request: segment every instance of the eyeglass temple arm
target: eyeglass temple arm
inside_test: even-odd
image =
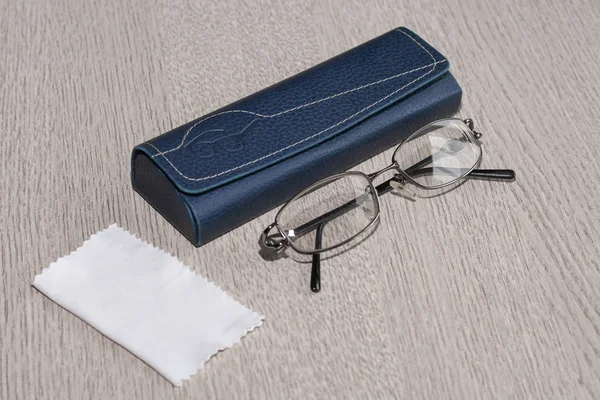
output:
[[[314,253],[312,259],[312,265],[310,285],[312,292],[316,293],[320,291],[321,287],[320,270],[320,253]],[[322,246],[322,238],[325,222],[318,224],[316,229],[315,248],[316,250],[320,250]]]
[[[515,179],[516,175],[514,170],[508,169],[474,169],[464,178],[471,179],[480,179],[503,180],[511,181]],[[405,173],[412,177],[424,175],[433,173],[433,168],[423,168],[433,162],[433,156],[429,156],[404,170]],[[450,167],[448,170],[452,170]]]
[[[475,169],[465,176],[465,179],[474,179],[500,181],[511,181],[515,180],[516,175],[514,170],[506,169]],[[394,189],[389,183],[397,178],[392,178],[375,187],[379,196],[388,193]],[[434,168],[428,167],[415,170],[409,172],[410,169],[405,171],[410,177],[418,177],[424,175],[429,175],[434,172]],[[452,168],[445,168],[447,172],[452,173]],[[437,168],[438,173],[441,169]],[[344,205],[340,207],[346,207]]]
[[[478,169],[471,171],[465,178],[472,179],[500,180],[505,181],[512,181],[516,179],[516,174],[514,170],[508,169]]]

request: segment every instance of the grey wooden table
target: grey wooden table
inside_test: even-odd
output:
[[[0,5],[0,244],[0,399],[22,399],[361,398],[600,398],[600,392],[599,137],[600,9],[597,2],[531,1],[480,2],[466,1],[254,1],[131,0],[126,2],[1,0]],[[307,291],[308,267],[288,259],[274,263],[261,260],[256,249],[257,234],[275,216],[273,211],[197,250],[129,188],[129,154],[133,145],[289,76],[401,24],[412,28],[444,53],[465,93],[461,117],[474,117],[485,137],[483,166],[516,168],[519,180],[511,184],[472,182],[445,196],[413,203],[390,197],[382,199],[382,224],[365,244],[326,262],[323,268],[324,291],[316,296]],[[176,389],[139,360],[29,287],[33,277],[54,260],[78,247],[89,235],[115,222],[167,251],[268,318],[263,326],[234,348],[218,354],[190,381]],[[357,167],[365,172],[384,166],[390,155],[388,151]]]

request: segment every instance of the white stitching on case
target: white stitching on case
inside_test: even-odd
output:
[[[272,118],[320,103],[356,91],[388,81],[435,65],[446,62],[446,60],[443,60],[420,67],[374,82],[342,92],[302,105],[270,115],[266,115],[243,110],[231,110],[218,113],[207,117],[197,122],[187,130],[180,144],[172,149],[161,152],[151,157],[152,158],[175,151],[181,148],[190,132],[199,124],[207,120],[224,114],[233,113],[244,113],[264,118]]]
[[[149,145],[158,151],[159,152],[161,151],[155,146],[151,143],[149,142],[145,143]]]
[[[172,149],[162,152],[155,146],[148,142],[147,143],[159,152],[152,156],[152,158],[162,155],[175,171],[184,178],[191,181],[201,181],[215,178],[247,166],[251,165],[296,146],[322,134],[344,123],[378,104],[435,71],[436,65],[447,61],[447,59],[436,61],[434,56],[422,45],[410,35],[400,29],[396,29],[409,38],[425,51],[432,58],[433,63],[386,78],[332,95],[325,98],[270,115],[266,115],[244,110],[232,110],[226,111],[212,115],[199,121],[187,130],[180,144]],[[432,66],[432,69],[410,82],[354,114],[335,124],[317,133],[269,154],[254,160],[222,172],[212,175],[199,178],[190,178],[177,169],[177,168],[165,154],[175,151],[181,148],[191,130],[200,123],[217,116],[229,113],[244,113],[263,118],[272,118],[316,104],[359,90],[420,70],[424,69]]]
[[[304,142],[322,134],[323,133],[336,127],[355,117],[357,115],[369,109],[419,80],[434,71],[435,68],[400,88],[374,103],[364,108],[358,112],[334,125],[319,132],[309,137],[303,139],[286,147],[252,161],[219,173],[201,178],[191,178],[185,175],[177,169],[173,163],[163,154],[163,156],[167,161],[175,170],[179,174],[186,179],[193,181],[201,181],[214,178],[228,173],[255,163],[279,153]]]

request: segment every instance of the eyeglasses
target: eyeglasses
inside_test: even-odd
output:
[[[432,122],[411,135],[398,146],[392,155],[392,164],[369,175],[356,171],[343,172],[324,179],[299,192],[280,209],[273,223],[266,228],[260,238],[261,247],[276,252],[282,252],[289,247],[302,254],[313,254],[310,290],[320,292],[320,254],[347,244],[373,226],[380,216],[379,196],[396,190],[401,196],[414,200],[419,197],[415,191],[425,190],[429,193],[443,192],[469,179],[479,179],[509,181],[515,180],[515,171],[505,169],[478,169],[482,159],[481,133],[475,131],[473,120],[449,118]],[[394,177],[374,187],[373,180],[386,171],[395,171]]]

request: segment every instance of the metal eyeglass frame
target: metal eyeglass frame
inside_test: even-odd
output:
[[[398,188],[408,194],[413,193],[405,187],[410,184],[425,190],[435,190],[454,185],[464,179],[477,179],[511,181],[515,180],[515,171],[507,169],[478,169],[482,159],[481,140],[482,134],[474,130],[473,120],[469,118],[462,120],[455,118],[447,118],[433,122],[418,130],[400,143],[396,148],[392,156],[392,164],[380,170],[368,175],[358,171],[348,171],[333,175],[317,182],[298,193],[285,203],[276,215],[275,221],[264,230],[260,238],[260,244],[265,248],[278,253],[283,252],[289,247],[302,254],[312,254],[311,291],[316,292],[320,291],[320,253],[340,247],[352,241],[370,228],[378,221],[380,215],[379,196]],[[401,169],[396,160],[396,156],[404,144],[428,132],[430,128],[445,122],[451,122],[459,125],[469,140],[480,148],[479,156],[473,167],[450,181],[434,186],[424,186],[412,178],[433,173],[433,167],[425,167],[433,162],[433,155],[425,158],[405,170]],[[367,179],[369,184],[366,193],[294,229],[294,238],[301,237],[316,229],[315,249],[308,251],[295,246],[286,233],[278,224],[278,218],[288,205],[304,195],[344,176],[357,175]],[[372,195],[374,200],[375,210],[375,215],[370,223],[357,233],[345,240],[327,248],[322,248],[322,233],[326,223],[353,209],[359,205],[361,196]],[[382,174],[391,170],[396,170],[394,177],[374,187],[373,180]],[[273,229],[278,231],[274,234],[270,234]]]

